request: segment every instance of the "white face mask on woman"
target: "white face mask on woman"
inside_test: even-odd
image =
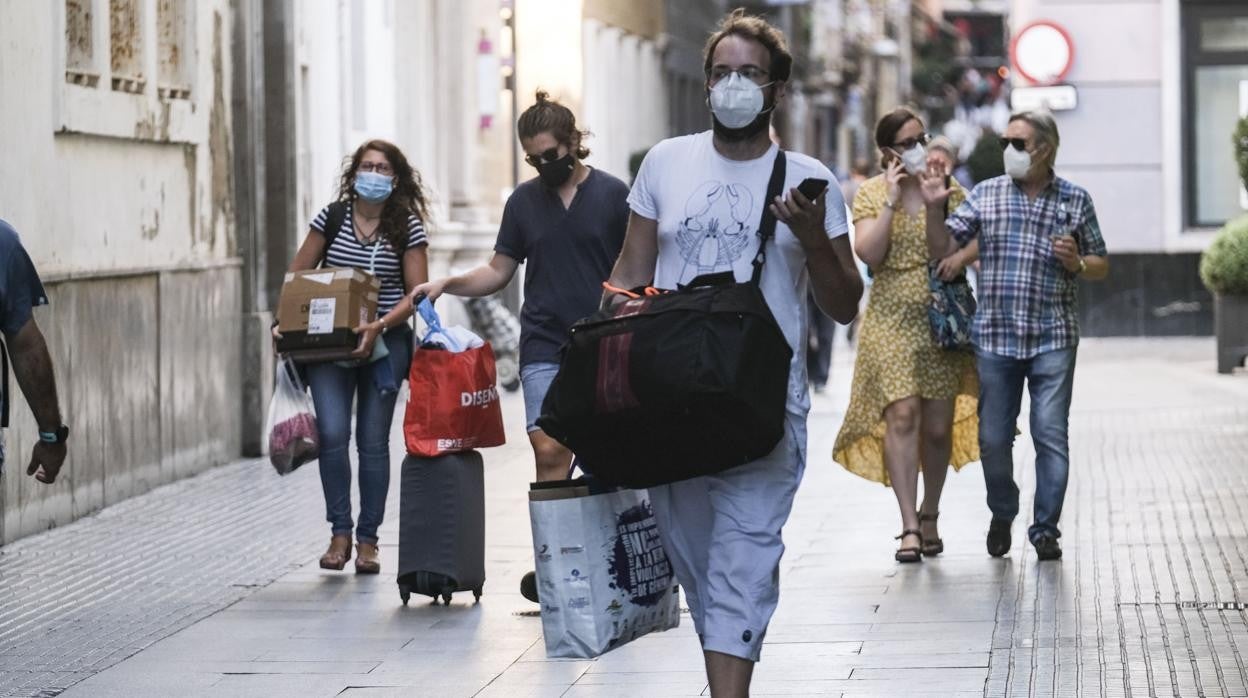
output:
[[[1003,161],[1005,173],[1014,179],[1019,180],[1025,179],[1031,167],[1032,162],[1031,158],[1031,154],[1024,150],[1017,149],[1012,144],[1003,151]]]
[[[925,147],[921,144],[917,144],[900,154],[900,160],[906,172],[912,176],[916,176],[926,168],[927,154]]]

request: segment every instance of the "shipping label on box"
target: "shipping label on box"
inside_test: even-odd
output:
[[[309,303],[308,334],[330,334],[334,328],[334,319],[337,298],[330,298],[312,298]],[[362,325],[366,316],[361,306],[361,323]]]

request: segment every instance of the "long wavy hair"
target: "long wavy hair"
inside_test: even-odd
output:
[[[427,235],[430,227],[429,205],[419,173],[413,169],[397,145],[381,139],[372,139],[360,145],[354,153],[345,159],[340,180],[338,197],[340,201],[353,202],[359,197],[354,188],[356,174],[363,156],[368,150],[375,150],[384,154],[394,172],[394,184],[392,193],[385,201],[379,224],[379,232],[400,258],[407,246],[409,216],[414,214],[420,219]]]

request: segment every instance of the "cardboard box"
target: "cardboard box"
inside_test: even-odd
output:
[[[278,305],[279,331],[283,338],[277,342],[277,351],[290,354],[295,360],[318,361],[346,358],[358,345],[356,328],[373,320],[376,316],[380,287],[379,279],[366,272],[351,268],[323,268],[286,274]]]

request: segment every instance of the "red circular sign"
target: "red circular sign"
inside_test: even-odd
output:
[[[1027,80],[1040,85],[1058,84],[1064,79],[1072,66],[1075,52],[1073,42],[1068,32],[1061,26],[1052,21],[1042,20],[1029,23],[1017,33],[1011,43],[1010,50],[1011,65]]]

